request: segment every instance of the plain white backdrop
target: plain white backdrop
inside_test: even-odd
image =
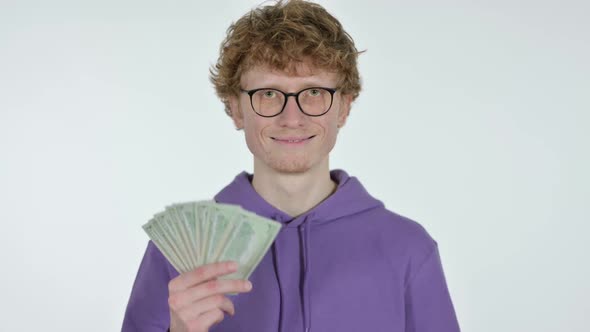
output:
[[[447,280],[463,331],[491,332],[552,331],[583,332],[590,326],[590,266],[589,262],[590,182],[590,4],[586,1],[325,1],[320,2],[343,23],[363,53],[359,59],[364,88],[332,154],[331,168],[343,168],[361,180],[368,190],[390,209],[420,222],[439,243]],[[229,24],[261,1],[20,1],[0,0],[0,265],[0,331],[119,331],[125,306],[148,239],[140,226],[170,202],[210,198],[243,170],[252,171],[251,158],[241,132],[236,131],[208,81],[208,70],[217,58],[219,45]]]

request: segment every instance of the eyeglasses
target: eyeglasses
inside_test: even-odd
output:
[[[323,115],[329,111],[333,102],[333,97],[337,89],[321,87],[310,87],[295,93],[286,93],[278,89],[264,88],[249,90],[239,89],[250,96],[251,105],[254,111],[259,115],[263,117],[274,117],[281,113],[284,109],[290,96],[294,97],[301,112],[308,116],[317,117]]]

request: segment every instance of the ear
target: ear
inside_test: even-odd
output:
[[[341,104],[339,109],[338,120],[338,125],[337,123],[338,128],[342,128],[346,122],[350,112],[352,101],[352,95],[348,94],[341,96],[341,101],[340,99]]]
[[[243,129],[243,124],[244,122],[243,115],[239,106],[239,101],[237,96],[229,96],[227,102],[227,108],[228,106],[230,112],[229,113],[232,119],[237,130]]]

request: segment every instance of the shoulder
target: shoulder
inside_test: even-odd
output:
[[[144,257],[140,266],[140,272],[146,272],[153,277],[158,276],[163,280],[170,280],[179,275],[179,274],[164,255],[162,253],[152,240],[149,240],[145,252]]]
[[[366,234],[374,243],[380,247],[383,254],[396,267],[403,267],[404,271],[413,270],[425,261],[436,251],[438,244],[428,231],[420,222],[390,210],[384,207],[380,207],[367,212],[363,218],[365,226],[368,232]]]
[[[369,227],[388,239],[390,241],[394,241],[412,247],[419,247],[421,246],[432,247],[436,242],[422,224],[415,220],[390,210],[384,207],[380,207],[367,212],[367,223]]]

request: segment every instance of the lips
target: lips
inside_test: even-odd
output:
[[[274,140],[287,143],[297,143],[305,141],[310,139],[316,136],[317,135],[311,135],[313,136],[305,137],[270,137]]]

